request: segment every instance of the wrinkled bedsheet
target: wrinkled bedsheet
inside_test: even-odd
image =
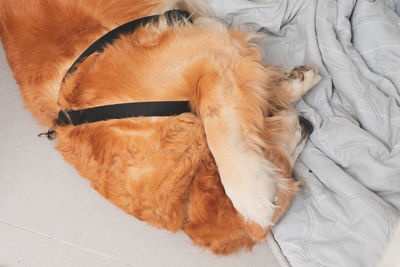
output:
[[[400,215],[400,23],[400,0],[208,0],[215,14],[230,24],[259,32],[263,38],[259,42],[263,50],[265,63],[283,66],[286,70],[298,65],[311,65],[317,68],[323,79],[296,105],[296,109],[313,123],[314,130],[304,151],[297,162],[294,171],[295,177],[303,182],[303,187],[286,216],[273,229],[273,235],[289,265],[295,266],[376,267],[390,239]]]

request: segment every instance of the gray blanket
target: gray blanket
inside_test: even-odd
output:
[[[287,69],[300,65],[312,65],[318,69],[324,79],[296,105],[297,110],[312,122],[315,129],[305,149],[294,168],[295,177],[303,182],[303,189],[298,195],[288,213],[273,230],[273,235],[289,264],[293,266],[333,266],[337,267],[376,266],[391,236],[400,214],[400,17],[400,0],[390,0],[236,0],[208,0],[215,13],[230,24],[260,32],[264,38],[260,42],[266,63],[280,65]]]

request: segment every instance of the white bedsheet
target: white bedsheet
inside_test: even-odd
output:
[[[390,0],[252,0],[207,0],[215,13],[230,24],[260,32],[263,37],[259,44],[263,47],[265,63],[283,66],[286,70],[298,65],[312,65],[318,69],[324,79],[295,106],[300,113],[311,121],[315,128],[306,147],[294,169],[295,177],[303,182],[303,189],[298,195],[288,213],[273,230],[274,237],[290,265],[295,266],[373,267],[377,265],[392,235],[400,214],[400,40],[400,1]]]

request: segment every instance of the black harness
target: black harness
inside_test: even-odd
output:
[[[55,126],[77,125],[113,119],[118,119],[143,116],[169,116],[178,115],[183,113],[192,112],[188,101],[158,101],[156,102],[135,102],[101,106],[79,110],[60,110],[57,118],[55,122]],[[113,44],[115,40],[119,39],[121,35],[130,34],[134,32],[141,26],[151,23],[157,23],[160,17],[164,15],[169,26],[178,21],[187,21],[192,22],[190,15],[187,11],[175,10],[170,10],[161,15],[148,16],[127,23],[114,29],[103,36],[96,41],[83,52],[67,71],[61,83],[61,88],[68,77],[76,71],[79,65],[89,56],[96,52],[102,52],[107,45]],[[40,134],[40,137],[44,135],[50,138],[54,138],[54,130],[50,130],[46,133]]]

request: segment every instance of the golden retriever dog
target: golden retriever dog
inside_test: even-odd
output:
[[[144,0],[0,0],[0,34],[9,64],[20,87],[25,105],[41,125],[53,129],[57,144],[56,148],[100,194],[126,212],[157,227],[174,231],[183,230],[196,244],[219,254],[229,254],[243,247],[250,249],[257,242],[264,241],[271,227],[287,209],[299,185],[291,177],[291,167],[303,148],[310,131],[310,124],[289,107],[318,82],[320,78],[314,69],[307,67],[299,67],[286,74],[278,68],[263,64],[259,50],[255,43],[257,36],[249,32],[228,27],[216,19],[205,15],[204,8],[190,1]],[[91,108],[124,103],[159,101],[189,101],[190,112],[169,116],[140,116],[118,119],[110,119],[76,125],[59,123],[60,114]],[[121,25],[151,15],[160,15],[148,23],[143,23],[134,31],[119,35],[114,41],[90,55],[69,70],[74,61],[96,40]],[[192,17],[167,16],[165,12],[174,9],[187,9]]]

